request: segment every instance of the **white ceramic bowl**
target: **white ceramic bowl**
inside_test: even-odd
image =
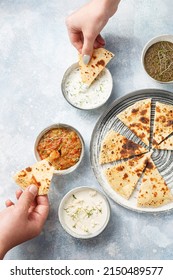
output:
[[[151,40],[147,42],[143,49],[141,57],[141,62],[144,69],[147,75],[154,81],[159,82],[157,83],[168,84],[173,83],[173,81],[163,82],[155,79],[149,75],[145,68],[144,61],[145,55],[148,49],[154,44],[161,41],[167,41],[173,43],[173,35],[170,35],[166,34],[164,35],[160,35],[151,39]]]
[[[75,238],[86,239],[92,238],[100,234],[104,230],[108,223],[110,218],[110,205],[106,197],[103,193],[96,189],[92,187],[85,186],[81,186],[73,189],[68,192],[63,198],[60,203],[58,212],[59,220],[61,224],[65,231]],[[96,213],[92,216],[89,215],[85,217],[79,216],[80,218],[76,220],[72,218],[78,209],[84,209],[82,213],[80,211],[79,215],[84,215],[83,214],[85,210],[88,210],[88,213],[92,213],[90,207],[97,205],[98,201],[102,201],[102,208],[98,208],[100,212]],[[69,214],[68,206],[72,204],[72,200],[74,203],[79,203],[79,205],[77,204],[76,208],[73,208],[76,206],[72,206],[71,211],[74,211],[72,217],[68,215],[72,215],[71,212]],[[93,206],[88,206],[88,201]],[[80,205],[82,199],[84,204]],[[97,203],[95,205],[93,201]]]
[[[99,108],[105,104],[109,98],[112,92],[113,84],[112,76],[110,72],[107,68],[104,68],[93,83],[91,85],[89,88],[84,84],[81,81],[79,69],[79,64],[75,63],[68,68],[65,73],[61,84],[61,89],[64,97],[69,104],[76,108],[83,110],[91,110]],[[99,92],[99,88],[102,80],[102,87],[103,91]],[[67,89],[67,84],[69,84],[69,80],[71,84],[70,88]],[[81,93],[81,89],[82,87],[82,91]]]
[[[80,139],[82,146],[82,148],[80,158],[78,162],[74,165],[66,169],[62,170],[56,170],[55,169],[54,174],[59,175],[64,175],[70,173],[76,169],[78,167],[82,160],[84,155],[84,141],[81,135],[78,130],[77,130],[73,127],[67,124],[57,123],[59,124],[53,124],[47,127],[40,132],[36,139],[34,146],[34,154],[37,161],[40,161],[41,159],[37,150],[37,147],[40,140],[45,133],[52,129],[57,128],[65,128],[73,130],[77,134]]]

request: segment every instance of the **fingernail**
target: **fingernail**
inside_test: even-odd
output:
[[[91,58],[90,55],[83,55],[83,56],[82,60],[83,58],[83,63],[87,65],[89,62]]]
[[[37,186],[33,185],[32,184],[29,188],[29,192],[31,192],[34,196],[37,195],[38,191],[38,190]]]

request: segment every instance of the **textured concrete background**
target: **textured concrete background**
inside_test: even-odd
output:
[[[91,240],[79,240],[72,237],[65,232],[59,223],[57,214],[60,201],[66,192],[74,187],[82,185],[89,185],[100,188],[90,167],[89,154],[90,137],[95,124],[102,112],[107,109],[113,100],[134,90],[146,88],[159,88],[173,91],[173,85],[159,85],[148,78],[141,67],[140,57],[144,44],[153,37],[162,34],[171,34],[173,23],[173,7],[172,0],[122,0],[117,13],[110,20],[102,33],[107,42],[106,48],[115,53],[116,57],[108,66],[113,76],[114,86],[111,98],[105,106],[97,110],[90,112],[77,110],[66,102],[61,92],[61,80],[66,69],[73,63],[77,61],[77,52],[70,44],[64,21],[66,16],[85,2],[80,0],[73,1],[69,0],[42,0],[38,1],[32,0],[14,1],[6,0],[0,2],[0,152],[0,209],[4,208],[4,201],[8,198],[15,200],[14,194],[16,189],[12,176],[15,172],[35,162],[33,151],[34,142],[37,135],[44,127],[57,122],[67,123],[77,128],[83,136],[86,146],[84,159],[79,168],[72,174],[59,177],[54,177],[49,195],[51,207],[49,216],[43,231],[40,236],[13,249],[6,255],[6,259],[173,259],[173,212],[162,214],[141,214],[127,210],[117,204],[110,199],[111,209],[111,219],[105,231],[97,237]]]

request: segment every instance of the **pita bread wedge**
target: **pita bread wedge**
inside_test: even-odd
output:
[[[144,142],[147,146],[149,145],[150,135],[150,128],[151,108],[151,99],[146,99],[137,102],[120,113],[117,116],[130,130]]]
[[[153,147],[157,146],[159,144],[167,137],[173,132],[173,105],[164,104],[159,102],[156,102],[155,113],[154,123],[153,136]]]
[[[23,189],[26,189],[29,185],[34,184],[38,187],[38,195],[44,195],[48,193],[50,185],[51,180],[53,175],[54,169],[54,168],[46,159],[41,161],[40,161],[35,164],[20,171],[15,174],[14,179],[17,184]]]
[[[105,175],[109,184],[115,191],[126,199],[129,199],[133,192],[147,164],[147,160],[151,155],[151,153],[147,153],[147,154],[136,157],[123,162],[116,165],[116,166],[109,168],[105,171]]]
[[[114,54],[107,50],[103,48],[97,48],[99,49],[94,49],[92,57],[89,63],[86,66],[83,62],[81,53],[80,55],[79,53],[79,63],[80,71],[82,82],[90,86],[91,84],[99,74],[105,67],[108,63],[114,56]]]
[[[157,168],[152,160],[150,159],[147,164],[146,170],[145,170],[140,189],[137,200],[137,203],[139,207],[158,207],[169,203],[173,201],[173,196],[171,192],[163,178],[160,174]]]
[[[173,135],[168,138],[164,140],[164,141],[157,145],[154,145],[155,150],[156,149],[163,150],[173,150]]]
[[[122,159],[129,158],[132,156],[137,155],[148,152],[145,148],[138,144],[130,140],[118,133],[113,130],[112,130],[107,133],[107,134],[103,140],[101,147],[99,158],[100,165],[101,164],[107,163]]]

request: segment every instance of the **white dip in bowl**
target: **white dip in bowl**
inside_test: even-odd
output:
[[[60,204],[59,209],[59,219],[61,224],[66,231],[73,236],[79,238],[90,238],[95,236],[99,234],[103,231],[107,224],[109,220],[110,216],[110,207],[108,201],[104,195],[99,191],[94,188],[83,186],[85,187],[79,187],[72,190],[65,195]]]
[[[62,83],[62,91],[64,96],[69,103],[75,107],[81,109],[88,110],[97,108],[101,106],[107,101],[111,94],[112,90],[113,83],[112,81],[112,77],[108,69],[104,68],[100,74],[97,77],[93,83],[89,87],[85,84],[82,82],[79,67],[77,62],[76,64],[72,65],[65,73]]]

